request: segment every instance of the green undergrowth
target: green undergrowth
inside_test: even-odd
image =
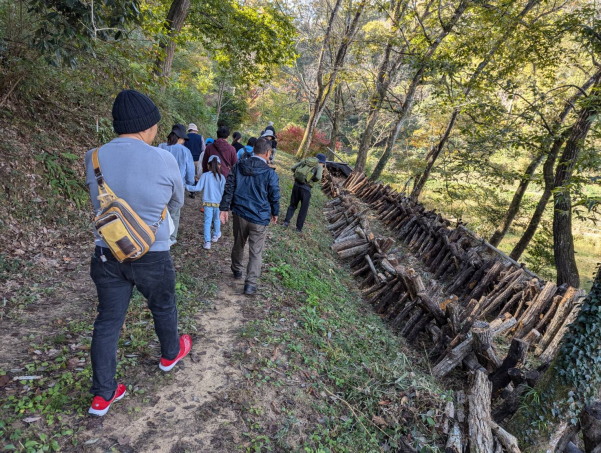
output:
[[[29,360],[13,370],[0,369],[0,379],[8,380],[8,384],[0,386],[0,450],[5,451],[37,452],[42,451],[61,451],[69,446],[77,450],[79,441],[76,433],[83,428],[87,417],[86,413],[91,399],[89,392],[92,374],[89,354],[95,309],[95,299],[82,318],[74,319],[58,319],[53,323],[51,332],[41,340],[33,334],[23,333],[22,340],[29,343],[28,354]],[[128,383],[128,392],[137,396],[136,400],[140,405],[149,403],[153,387],[170,381],[172,376],[159,372],[157,366],[160,348],[154,331],[152,317],[141,294],[135,290],[119,342],[117,378]],[[176,288],[178,311],[182,331],[196,333],[196,314],[207,306],[206,300],[215,294],[215,283],[193,277],[198,271],[198,263],[191,263],[178,269]],[[134,405],[127,409],[135,412],[142,410]]]
[[[428,374],[427,365],[405,346],[404,342],[392,332],[361,298],[349,269],[338,262],[329,247],[332,239],[326,227],[322,209],[327,199],[317,187],[312,190],[311,206],[303,234],[299,235],[293,228],[273,227],[265,259],[269,268],[262,278],[267,285],[266,296],[256,309],[265,311],[266,317],[247,324],[243,334],[258,352],[251,355],[247,378],[259,388],[256,404],[248,412],[250,431],[246,434],[249,439],[248,451],[356,452],[397,451],[405,441],[422,451],[437,451],[444,404],[451,396]],[[285,212],[292,185],[291,172],[284,170],[295,161],[281,152],[280,180],[282,191],[282,216]],[[265,406],[261,395],[274,393],[280,411]],[[275,421],[265,415],[269,412]]]

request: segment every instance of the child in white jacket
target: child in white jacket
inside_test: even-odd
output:
[[[217,242],[221,236],[219,213],[219,205],[224,192],[226,179],[221,173],[220,169],[221,165],[220,159],[216,154],[209,158],[208,163],[209,171],[202,174],[196,185],[187,185],[186,189],[191,192],[196,192],[203,191],[204,223],[204,242],[203,249],[211,249],[211,242]],[[211,237],[211,226],[213,226],[213,233]]]

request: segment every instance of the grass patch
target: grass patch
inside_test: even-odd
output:
[[[269,286],[262,308],[268,316],[248,325],[243,334],[246,339],[255,339],[251,370],[247,377],[256,383],[260,374],[261,393],[282,393],[279,388],[295,386],[293,397],[283,397],[281,415],[275,416],[277,428],[275,432],[268,417],[256,415],[256,409],[247,414],[253,429],[247,434],[251,440],[247,451],[262,451],[266,450],[316,452],[339,451],[358,452],[400,448],[403,442],[411,443],[427,451],[435,451],[438,444],[444,403],[451,396],[427,372],[427,365],[408,349],[402,340],[392,332],[361,298],[347,268],[342,269],[329,248],[332,241],[321,210],[327,199],[316,186],[312,194],[311,206],[303,236],[296,233],[293,228],[274,227],[265,258],[269,268],[262,278]],[[282,211],[287,207],[292,183],[291,172],[281,171]],[[294,161],[282,153],[277,157],[284,169]],[[273,412],[273,408],[263,407],[262,413]],[[258,398],[255,406],[261,407],[262,400]]]

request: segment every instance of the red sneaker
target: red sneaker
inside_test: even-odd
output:
[[[180,338],[180,350],[178,355],[174,359],[170,360],[163,358],[160,359],[159,368],[164,371],[169,371],[182,359],[190,352],[192,345],[192,340],[190,335],[181,335]]]
[[[126,395],[126,387],[122,384],[118,384],[115,392],[112,398],[108,401],[100,396],[95,396],[90,407],[88,411],[91,414],[98,416],[104,416],[108,411],[112,403],[121,399]]]

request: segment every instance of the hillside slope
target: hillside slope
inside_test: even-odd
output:
[[[436,446],[446,393],[426,374],[427,366],[411,353],[361,299],[348,270],[339,266],[329,248],[331,241],[321,211],[325,197],[315,188],[306,231],[303,236],[277,225],[270,228],[261,293],[255,298],[242,297],[240,287],[229,277],[230,225],[224,229],[224,240],[208,252],[201,249],[200,199],[187,199],[182,215],[181,237],[173,251],[178,274],[177,288],[181,330],[192,333],[196,344],[190,358],[176,372],[165,375],[157,370],[158,348],[149,313],[140,294],[134,296],[120,343],[120,377],[129,387],[131,393],[101,420],[86,416],[90,379],[89,348],[96,298],[88,272],[88,257],[92,247],[87,201],[78,204],[67,197],[69,192],[51,192],[46,165],[39,165],[40,144],[23,132],[14,132],[8,157],[2,156],[3,186],[2,210],[10,220],[1,225],[4,237],[0,262],[3,305],[2,353],[0,357],[0,394],[3,416],[0,426],[2,446],[28,452],[44,448],[79,451],[199,451],[232,451],[239,448],[255,451],[384,451],[409,445]],[[75,126],[77,135],[58,127],[44,138],[62,173],[82,195],[81,157],[91,144],[83,139],[61,152],[60,145],[74,135],[84,136],[85,127]],[[278,166],[282,189],[282,212],[286,207],[292,184],[291,173],[286,170],[294,159],[280,152]],[[8,119],[3,117],[2,128],[7,127]]]

